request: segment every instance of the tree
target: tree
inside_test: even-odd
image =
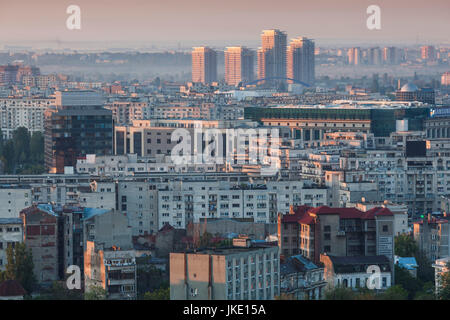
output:
[[[34,132],[32,136],[31,135],[30,145],[29,150],[30,148],[30,159],[33,164],[40,164],[44,162],[44,137],[42,133],[40,132]]]
[[[408,296],[408,292],[400,285],[394,285],[396,286],[392,286],[386,290],[383,294],[380,295],[380,299],[383,300],[407,300]]]
[[[435,272],[431,262],[427,257],[424,252],[420,251],[418,251],[418,252],[415,256],[418,266],[417,273],[417,278],[423,282],[434,282]]]
[[[397,265],[395,265],[395,283],[402,286],[408,293],[408,299],[413,300],[417,293],[423,289],[423,285],[421,281],[417,279],[416,279],[406,270],[402,268]]]
[[[103,287],[99,286],[94,286],[90,288],[89,289],[89,290],[85,292],[84,296],[84,300],[106,300],[107,294],[106,290]]]
[[[337,287],[326,291],[324,296],[325,300],[353,300],[355,297],[355,292],[350,288]]]
[[[450,300],[450,264],[447,264],[447,272],[442,273],[440,276],[440,284],[441,286],[439,290],[438,298],[441,300]]]
[[[77,289],[70,290],[66,287],[64,282],[60,281],[54,281],[51,288],[43,292],[37,297],[34,299],[39,300],[82,300],[83,296],[80,290],[75,290]]]
[[[25,127],[20,127],[13,131],[12,138],[14,146],[14,159],[17,164],[23,164],[29,159],[30,153],[30,135],[28,131]]]
[[[143,264],[138,260],[137,277],[137,290],[138,296],[142,296],[147,292],[156,290],[162,288],[167,288],[169,285],[168,280],[166,275],[163,271],[158,269],[151,265],[147,265]]]
[[[395,254],[401,257],[410,257],[414,256],[419,252],[418,247],[416,242],[410,235],[406,234],[402,234],[397,236],[396,235],[394,242],[396,243],[394,244],[395,250]]]
[[[163,288],[150,292],[146,292],[143,297],[143,300],[170,300],[170,288]]]
[[[6,252],[7,254],[7,263],[5,267],[5,271],[2,277],[6,280],[15,280],[21,283],[22,286],[27,292],[29,294],[34,290],[37,282],[33,271],[34,267],[31,250],[27,248],[24,243],[16,243],[14,249],[12,245],[8,245]]]

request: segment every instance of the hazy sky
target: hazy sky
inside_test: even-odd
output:
[[[287,31],[289,39],[301,35],[313,38],[319,43],[337,39],[345,41],[354,40],[368,42],[450,43],[450,0],[257,0],[99,0],[0,0],[0,47],[5,43],[30,41],[43,42],[117,41],[154,43],[168,41],[185,45],[207,43],[214,43],[226,45],[257,45],[262,29],[277,28]],[[82,30],[70,31],[66,28],[66,8],[73,3],[81,7]],[[369,31],[366,27],[366,9],[371,3],[381,6],[381,31]]]

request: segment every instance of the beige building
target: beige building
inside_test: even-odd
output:
[[[254,76],[254,52],[244,47],[227,47],[225,53],[225,82],[229,85],[237,86],[241,82],[245,83],[253,80]]]
[[[258,51],[258,79],[277,77],[284,78],[286,77],[286,51],[287,37],[286,33],[276,29],[262,31],[261,38],[261,47]]]
[[[315,54],[314,56],[315,49],[315,45],[313,41],[305,37],[299,37],[295,39],[292,39],[290,44],[287,50],[287,77],[293,79],[304,82],[311,85],[315,82]]]
[[[194,82],[209,83],[217,81],[217,56],[216,51],[208,47],[194,47],[192,53],[192,81]]]
[[[280,292],[280,261],[277,246],[269,246],[251,247],[236,247],[212,250],[199,250],[194,253],[170,253],[170,300],[273,300]]]
[[[118,247],[113,247],[106,249],[92,241],[88,241],[84,257],[85,292],[89,292],[94,287],[102,287],[107,292],[107,299],[116,300],[132,300],[136,299],[137,286],[136,281],[136,265],[135,254],[133,250],[122,250]]]

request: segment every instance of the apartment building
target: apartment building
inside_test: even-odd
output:
[[[0,184],[0,202],[3,204],[0,208],[0,218],[19,218],[19,214],[22,209],[31,205],[32,203],[32,189],[30,185],[22,184]]]
[[[23,224],[21,218],[0,218],[0,271],[4,271],[5,267],[7,263],[7,250],[8,246],[14,247],[16,243],[20,243],[23,242]]]
[[[393,214],[388,208],[374,208],[364,212],[354,208],[332,208],[325,206],[313,208],[306,206],[301,206],[287,214],[279,214],[278,221],[278,236],[281,253],[285,256],[300,254],[316,263],[320,262],[320,254],[325,253],[336,256],[358,256],[385,255],[393,261],[394,247],[394,219]]]
[[[295,300],[318,300],[322,299],[327,283],[324,278],[324,270],[323,266],[319,264],[319,266],[315,264],[301,255],[296,255],[288,258],[280,264],[281,276],[280,286],[281,288],[281,295],[284,295],[289,298]]]
[[[323,188],[313,188],[301,181],[269,181],[265,184],[241,186],[218,181],[200,182],[184,182],[169,184],[166,190],[158,190],[158,223],[160,228],[167,223],[177,228],[184,228],[190,222],[198,223],[200,219],[209,218],[243,218],[250,219],[257,223],[276,223],[277,213],[282,212],[289,212],[290,206],[305,203],[322,205],[326,203],[327,195],[327,190]]]
[[[159,157],[141,157],[136,154],[127,154],[125,155],[104,156],[88,155],[77,159],[77,163],[75,169],[77,173],[104,176],[131,176],[142,173],[170,173],[201,172],[217,172],[219,167],[220,166],[214,163],[208,164],[193,164],[189,163],[183,164],[174,164],[169,156]]]
[[[445,216],[444,218],[433,217],[429,214],[421,220],[413,222],[414,238],[418,244],[420,250],[425,253],[428,259],[432,261],[450,256],[449,245],[450,247],[450,230],[448,220]]]
[[[199,250],[195,252],[177,253],[170,253],[170,300],[272,300],[280,294],[280,263],[278,247],[266,245],[256,246],[250,246],[249,242],[244,239],[245,245],[212,250],[208,249]]]
[[[41,204],[31,206],[22,210],[20,214],[23,224],[23,241],[27,247],[31,250],[33,259],[34,269],[34,273],[39,284],[45,286],[50,286],[55,281],[63,278],[64,271],[62,261],[62,250],[61,243],[63,228],[57,214],[53,210],[53,206]]]
[[[55,101],[54,99],[40,98],[33,98],[24,97],[20,98],[0,98],[0,129],[2,130],[3,138],[8,139],[12,138],[12,132],[19,127],[25,127],[30,133],[39,132],[44,133],[44,111],[53,106],[54,106]]]
[[[136,260],[134,250],[123,250],[119,247],[115,247],[107,248],[92,241],[88,241],[84,257],[84,267],[85,291],[88,292],[94,287],[102,287],[107,292],[107,299],[116,300],[135,300],[137,295],[136,270]]]
[[[137,101],[114,101],[109,103],[105,104],[104,108],[112,111],[113,120],[115,124],[120,125],[125,125],[130,123],[135,120],[146,120],[152,118],[154,110],[147,102]]]

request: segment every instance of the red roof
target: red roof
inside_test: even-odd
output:
[[[433,217],[432,216],[431,221],[427,222],[430,223],[439,223],[437,224],[444,223],[448,223],[448,220],[444,219],[441,219]],[[424,221],[423,220],[419,220],[419,221],[414,222],[414,224],[423,224]],[[426,217],[425,219],[427,219]]]
[[[320,207],[314,208],[310,210],[309,211],[309,212],[314,213],[318,215],[325,214],[323,215],[337,214],[341,217],[339,218],[348,219],[361,218],[363,214],[363,212],[355,208],[333,208],[326,206],[322,206]]]
[[[26,294],[25,290],[19,282],[15,280],[6,280],[0,284],[0,296],[5,297],[22,296]]]
[[[365,217],[367,219],[373,219],[375,215],[376,216],[393,216],[393,215],[392,211],[387,208],[383,207],[375,207],[371,209],[367,211],[366,210]]]
[[[283,216],[282,218],[282,222],[294,222],[292,223],[298,222],[298,221],[311,207],[304,205],[297,207],[294,214],[288,214]]]
[[[388,208],[380,207],[376,207],[369,210],[365,212],[359,210],[355,208],[332,208],[327,206],[323,206],[315,208],[313,208],[306,206],[301,206],[296,209],[294,214],[283,215],[282,222],[295,222],[303,224],[310,224],[314,222],[314,218],[313,215],[338,215],[342,219],[373,219],[377,216],[393,216],[393,214]]]

